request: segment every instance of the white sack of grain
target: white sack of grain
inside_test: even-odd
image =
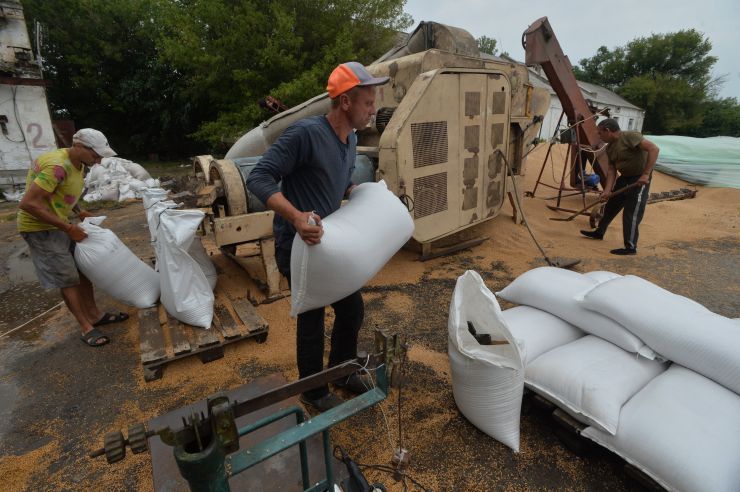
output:
[[[450,307],[448,322],[448,352],[451,366],[453,393],[456,403],[462,414],[480,430],[518,452],[520,439],[520,414],[524,383],[524,374],[522,358],[514,337],[509,331],[497,301],[478,274],[473,271],[466,271],[457,281]],[[470,324],[478,334],[488,334],[494,340],[502,343],[494,345],[481,345],[470,332]]]
[[[649,359],[655,358],[655,352],[624,326],[601,314],[587,309],[576,300],[577,297],[600,283],[595,279],[577,272],[555,267],[541,267],[526,271],[496,295],[512,303],[531,306],[548,312],[572,324],[585,332],[597,336],[614,344],[629,352],[637,353]]]
[[[344,298],[360,289],[373,277],[410,238],[414,229],[413,221],[406,207],[387,187],[382,181],[375,183],[363,183],[354,188],[347,203],[338,210],[322,220],[324,233],[319,244],[308,245],[296,233],[291,250],[291,316],[331,304]]]
[[[525,379],[528,386],[569,413],[579,421],[592,425],[606,432],[613,434],[617,431],[622,406],[649,382],[665,370],[666,363],[634,356],[613,344],[593,335],[588,335],[580,339],[545,353],[526,366]]]
[[[87,235],[85,239],[75,244],[74,258],[78,268],[95,286],[121,302],[140,308],[146,308],[155,305],[160,295],[160,282],[159,275],[139,258],[110,230],[100,226],[106,216],[87,217],[80,225]]]
[[[700,492],[728,492],[740,490],[740,396],[721,385],[680,365],[673,364],[668,370],[654,379],[623,406],[616,436],[591,427],[587,428],[581,434],[614,452],[647,474],[669,491]]]
[[[205,215],[202,211],[188,210],[165,209],[159,216],[159,226],[157,230],[157,241],[158,265],[161,282],[161,302],[169,314],[184,323],[203,328],[210,328],[213,317],[214,295],[209,283],[201,268],[188,252],[197,230]]]
[[[627,275],[598,285],[583,296],[582,307],[603,314],[629,329],[663,357],[695,371],[725,386],[736,393],[740,393],[740,330],[731,319],[714,313],[692,300],[672,293],[638,276]]]

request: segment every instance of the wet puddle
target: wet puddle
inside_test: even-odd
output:
[[[24,244],[10,255],[7,260],[5,266],[7,271],[8,281],[12,284],[17,284],[31,282],[36,282],[37,279],[34,267],[30,257],[28,247]]]
[[[57,289],[42,289],[37,280],[35,270],[28,253],[28,248],[24,245],[11,253],[5,262],[5,275],[0,283],[0,311],[3,315],[0,319],[0,335],[21,325],[41,314],[58,304],[62,300]],[[38,326],[31,322],[25,327],[9,335],[15,339],[19,334],[23,340],[30,334],[32,339],[38,336]],[[43,322],[41,317],[38,322]]]

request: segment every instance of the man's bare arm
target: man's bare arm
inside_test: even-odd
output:
[[[19,208],[41,221],[54,226],[68,234],[74,241],[80,241],[87,236],[82,229],[62,219],[48,209],[45,204],[49,202],[53,193],[44,190],[36,184],[32,182],[30,186],[24,194],[19,204]]]
[[[600,200],[604,201],[608,200],[611,195],[616,179],[616,175],[617,171],[615,166],[609,161],[607,168],[607,174],[606,181],[603,186],[603,191],[600,196]]]
[[[645,168],[641,176],[637,182],[643,185],[647,185],[650,179],[650,176],[656,163],[659,152],[659,148],[652,142],[644,138],[639,145],[641,149],[647,152],[647,160]]]

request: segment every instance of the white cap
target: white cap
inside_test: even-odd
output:
[[[85,128],[76,132],[73,136],[73,143],[79,143],[94,150],[99,155],[102,157],[112,157],[117,155],[115,151],[110,147],[106,138],[102,132],[91,128]]]

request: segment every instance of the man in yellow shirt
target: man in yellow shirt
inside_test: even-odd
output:
[[[20,234],[28,244],[41,286],[45,288],[59,288],[65,303],[80,325],[82,340],[90,346],[97,347],[108,343],[110,339],[95,328],[102,325],[122,321],[129,317],[124,313],[102,313],[95,303],[93,285],[76,267],[73,254],[75,243],[83,240],[87,235],[79,226],[68,222],[75,212],[84,186],[84,168],[100,162],[103,157],[112,157],[117,155],[110,147],[105,136],[97,130],[86,128],[74,134],[72,147],[48,152],[40,156],[33,162],[26,179],[26,191],[20,202],[17,223]],[[90,215],[85,212],[79,212],[80,220]]]

